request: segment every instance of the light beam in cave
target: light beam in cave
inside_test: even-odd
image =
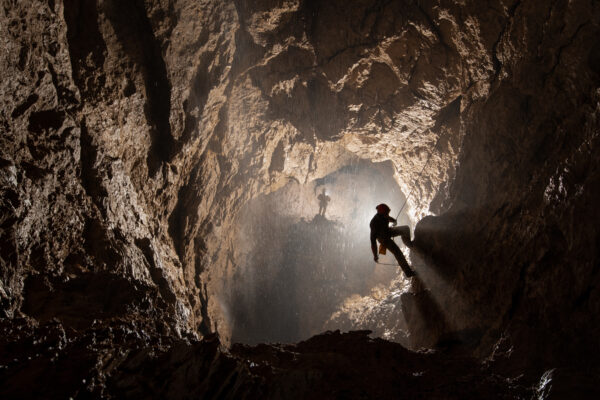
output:
[[[398,268],[375,266],[372,260],[369,241],[369,221],[375,213],[375,204],[386,202],[399,208],[405,199],[393,178],[393,168],[388,164],[375,164],[365,161],[361,161],[305,185],[293,181],[274,193],[257,199],[246,207],[242,213],[235,257],[239,271],[231,285],[227,309],[229,313],[233,341],[252,343],[274,341],[289,342],[303,339],[325,330],[324,325],[346,300],[353,295],[368,295],[377,285],[389,285],[398,275]],[[325,214],[321,216],[318,197],[324,190],[330,198]],[[408,217],[404,214],[399,221],[408,223]]]

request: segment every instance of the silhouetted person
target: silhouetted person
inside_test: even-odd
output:
[[[393,218],[389,216],[391,210],[387,205],[382,203],[376,207],[377,213],[372,219],[370,223],[371,232],[370,237],[372,253],[376,262],[378,261],[377,241],[392,252],[406,276],[411,277],[416,275],[408,263],[401,250],[392,239],[393,237],[400,236],[407,247],[411,247],[412,243],[410,236],[410,228],[407,226],[395,226],[397,221]],[[390,221],[394,226],[389,228]]]
[[[323,187],[322,193],[318,195],[319,205],[319,215],[324,216],[329,202],[331,200],[330,196],[326,195],[326,191]]]

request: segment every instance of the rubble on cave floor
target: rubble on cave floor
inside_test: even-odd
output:
[[[472,358],[427,350],[415,352],[406,349],[402,345],[377,338],[369,338],[370,331],[353,331],[346,333],[335,331],[321,334],[294,345],[261,345],[254,347],[235,345],[231,351],[233,355],[242,359],[252,372],[263,379],[262,388],[267,398],[376,398],[380,399],[413,398],[458,399],[481,398],[528,398],[532,390],[516,379],[496,375]]]
[[[396,343],[369,338],[370,331],[327,332],[296,344],[262,344],[255,346],[235,345],[229,350],[223,349],[216,334],[201,341],[173,339],[124,322],[115,321],[98,324],[93,328],[80,332],[64,328],[55,320],[41,327],[23,318],[19,327],[2,324],[0,391],[1,398],[147,398],[173,399],[196,398],[281,398],[290,399],[323,398],[425,398],[448,399],[483,398],[530,398],[535,385],[524,383],[513,377],[500,377],[470,357],[431,351],[413,352]]]

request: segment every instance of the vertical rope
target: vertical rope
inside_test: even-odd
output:
[[[420,180],[421,176],[429,162],[431,158],[432,152],[436,149],[439,142],[442,136],[441,134],[436,141],[436,142],[434,146],[429,152],[428,157],[418,176],[416,182],[415,180],[415,185],[413,185],[409,194],[405,199],[405,200],[402,206],[397,215],[396,220],[397,220],[400,214],[406,205],[408,200],[413,193],[417,182]]]

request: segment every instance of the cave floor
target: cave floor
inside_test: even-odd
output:
[[[155,335],[144,321],[114,321],[97,325],[83,332],[77,332],[53,320],[40,326],[22,318],[18,323],[4,321],[1,325],[3,335],[0,344],[0,398],[150,398],[173,399],[198,398],[267,398],[280,399],[334,398],[338,399],[399,398],[453,399],[532,398],[535,384],[525,382],[524,375],[514,377],[500,376],[479,361],[450,351],[409,351],[399,344],[369,337],[369,331],[339,332],[326,332],[296,344],[262,344],[255,346],[236,344],[225,350],[216,335],[205,337],[202,341],[174,339],[170,336]]]

